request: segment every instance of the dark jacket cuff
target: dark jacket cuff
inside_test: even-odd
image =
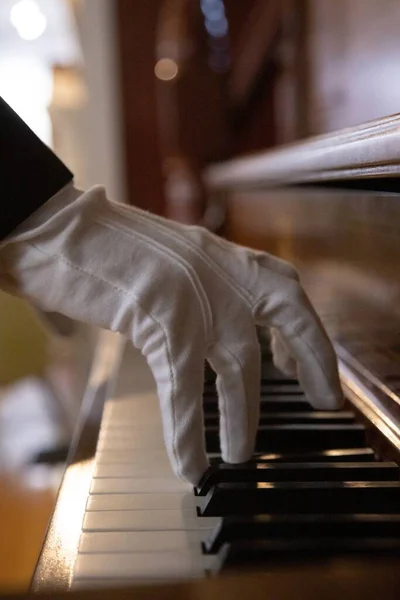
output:
[[[7,236],[23,221],[73,179],[73,175],[69,170],[45,144],[40,140],[2,98],[0,98],[0,183],[3,213],[0,219],[0,240]]]

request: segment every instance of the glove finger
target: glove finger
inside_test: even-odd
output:
[[[273,275],[260,269],[259,285],[263,292],[255,306],[254,315],[257,324],[263,324],[277,329],[291,357],[296,361],[298,379],[310,402],[315,408],[328,409],[337,409],[341,407],[344,401],[339,379],[335,353],[331,343],[318,317],[300,284],[292,279]]]
[[[254,327],[252,332],[244,342],[240,344],[219,342],[210,349],[207,359],[217,375],[216,385],[217,386],[220,416],[220,442],[223,461],[229,463],[239,463],[249,460],[254,452],[256,436],[259,420],[260,394],[260,350]]]
[[[270,334],[270,345],[272,353],[274,365],[286,375],[295,378],[297,377],[297,370],[296,363],[291,356],[278,331],[272,328],[269,332]],[[264,252],[256,252],[256,262],[262,267],[280,275],[287,277],[299,282],[299,275],[295,267],[290,263],[277,257]]]
[[[297,378],[297,368],[296,361],[291,356],[279,331],[275,328],[271,328],[271,350],[272,352],[274,365],[287,376],[293,378]]]
[[[263,268],[286,277],[294,280],[299,281],[299,275],[295,267],[290,263],[282,259],[264,252],[255,252],[255,259],[259,266]]]
[[[165,445],[173,469],[176,475],[196,486],[209,466],[205,451],[202,399],[204,379],[204,353],[193,345],[178,347],[174,343],[172,354],[170,346],[161,338],[158,343],[152,343],[153,351],[149,352],[146,357],[156,383],[161,412]]]

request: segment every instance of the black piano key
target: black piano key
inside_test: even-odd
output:
[[[299,563],[303,561],[313,559],[313,561],[330,556],[368,555],[380,557],[384,555],[391,556],[400,556],[400,538],[390,537],[369,539],[332,537],[328,538],[314,539],[306,538],[288,541],[284,540],[241,541],[226,545],[222,550],[220,556],[222,571],[240,567],[255,567],[284,560]]]
[[[273,396],[271,395],[279,396],[291,394],[295,396],[299,395],[304,397],[304,392],[297,382],[293,380],[284,380],[273,379],[269,380],[261,380],[260,387],[260,392],[262,396]],[[204,397],[209,395],[213,396],[217,394],[216,385],[214,381],[209,381],[204,383],[203,391]]]
[[[376,460],[375,451],[369,447],[363,447],[359,448],[346,448],[332,449],[310,452],[284,453],[255,453],[250,462],[265,462],[269,463],[274,462],[327,462],[334,461],[345,462],[349,461],[364,462],[371,462]],[[210,465],[223,463],[223,461],[219,453],[216,457],[210,457]]]
[[[214,484],[226,482],[288,482],[301,481],[305,482],[332,481],[399,481],[399,468],[397,464],[392,462],[377,462],[369,463],[363,462],[359,463],[349,462],[341,463],[337,462],[323,463],[280,463],[270,464],[258,462],[234,465],[223,463],[212,467],[205,473],[196,490],[197,495],[206,495]]]
[[[297,380],[287,376],[281,371],[275,367],[273,363],[269,361],[264,361],[261,365],[261,380],[269,381],[274,380],[283,382],[292,383],[298,383]]]
[[[216,379],[216,375],[215,373],[207,362],[205,364],[204,375],[204,379],[205,385],[212,385],[214,384]]]
[[[322,537],[365,538],[400,537],[400,515],[387,515],[383,514],[363,515],[357,514],[353,515],[272,515],[239,516],[223,517],[220,522],[210,533],[203,542],[203,552],[210,554],[217,554],[224,544],[242,540],[267,540],[276,538],[293,541],[299,538],[317,539]]]
[[[258,429],[256,443],[256,452],[293,452],[303,450],[321,450],[331,448],[338,448],[359,447],[365,444],[365,427],[359,424],[343,425],[289,425],[261,425]],[[206,446],[207,452],[218,452],[220,448],[219,431],[218,426],[210,426],[205,431]]]
[[[261,414],[273,412],[309,412],[313,409],[304,395],[288,395],[278,396],[262,396],[260,400],[260,410]],[[216,395],[205,395],[203,398],[203,408],[205,414],[214,413],[218,413],[218,399]]]
[[[261,380],[260,389],[262,395],[284,395],[288,394],[299,395],[304,395],[304,392],[296,380],[283,380],[280,382],[272,380]]]
[[[223,483],[215,485],[200,502],[199,515],[204,516],[217,516],[266,513],[273,514],[299,514],[328,513],[335,514],[350,513],[391,513],[396,514],[400,512],[400,482],[371,482],[290,482],[268,483]]]
[[[343,411],[333,412],[325,411],[275,412],[271,412],[263,410],[260,415],[260,425],[285,424],[350,424],[354,422],[356,416],[350,411]],[[205,414],[204,422],[206,427],[213,426],[218,426],[219,420],[219,414],[214,412]]]

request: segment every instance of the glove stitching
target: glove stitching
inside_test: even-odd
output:
[[[168,366],[171,382],[171,392],[169,395],[169,401],[171,408],[173,426],[172,445],[172,449],[175,460],[178,467],[178,474],[182,477],[182,464],[176,448],[176,424],[175,403],[174,401],[176,393],[176,378],[171,357],[170,346],[167,330],[150,314],[144,309],[141,303],[132,293],[127,291],[104,279],[98,275],[85,270],[72,263],[61,254],[52,254],[48,253],[31,242],[26,242],[26,244],[45,256],[55,259],[61,262],[73,270],[88,276],[107,285],[131,299],[155,325],[161,329],[165,343]]]
[[[300,335],[298,335],[299,338],[302,342],[307,348],[310,351],[319,367],[329,387],[329,379],[325,370],[323,363],[314,349],[312,345],[309,344],[307,340]],[[290,335],[297,335],[301,327],[299,326],[298,326],[293,329],[293,333]]]
[[[174,230],[175,236],[171,235],[169,229],[162,224],[157,222],[153,216],[149,217],[146,215],[144,211],[140,211],[140,214],[136,213],[135,217],[137,221],[146,224],[150,223],[153,227],[170,239],[174,241],[179,241],[187,248],[193,251],[197,257],[203,260],[210,269],[224,281],[232,290],[240,295],[245,302],[250,303],[254,301],[253,295],[241,285],[214,262],[210,261],[206,253],[199,248],[189,240],[185,238],[176,230]],[[120,211],[126,213],[127,216],[132,217],[131,213],[127,211],[124,207],[117,206],[115,211],[119,213]],[[113,211],[114,206],[110,207],[110,211]]]
[[[239,358],[226,346],[222,345],[220,342],[214,345],[220,348],[229,355],[231,359],[235,361],[239,366],[241,374],[241,382],[243,383],[244,379],[243,375],[244,367],[241,362]],[[243,389],[245,399],[246,411],[246,435],[248,440],[249,434],[249,423],[248,406],[246,390],[243,384]],[[228,449],[228,453],[231,454],[231,443],[230,430],[229,425],[225,430],[226,434]],[[229,406],[228,405],[225,389],[222,395],[225,402],[225,406]],[[224,378],[222,378],[222,386],[223,384]],[[227,414],[227,410],[225,414]]]
[[[299,333],[302,327],[302,324],[295,325],[289,333],[284,324],[278,323],[274,323],[273,326],[280,331],[285,331],[286,337],[298,337],[311,353],[319,367],[326,381],[329,382],[329,377],[328,377],[324,367],[324,363],[320,359],[313,346],[309,344],[307,340],[301,335]],[[253,314],[257,311],[262,300],[261,298],[253,309]],[[289,300],[289,296],[284,296],[283,303]],[[284,339],[285,338],[285,334],[282,334]]]
[[[211,308],[203,286],[193,266],[180,256],[176,254],[173,250],[169,249],[143,234],[136,232],[133,236],[131,231],[122,224],[116,227],[106,219],[98,218],[94,221],[119,233],[121,230],[132,239],[139,239],[152,248],[156,249],[162,256],[166,255],[184,270],[191,284],[199,303],[202,316],[204,331],[206,339],[210,337],[211,332],[213,328],[213,320]]]
[[[220,277],[231,289],[232,291],[236,293],[248,304],[254,301],[253,295],[243,287],[233,278],[220,267],[215,261],[211,261],[205,252],[200,249],[189,240],[177,233],[176,238],[187,248],[193,251],[197,257],[204,261],[206,265],[210,268],[215,275]],[[168,237],[174,239],[165,227],[163,233]]]

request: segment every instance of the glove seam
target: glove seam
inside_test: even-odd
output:
[[[243,376],[244,368],[239,358],[235,354],[230,351],[229,347],[226,346],[218,342],[215,346],[221,348],[225,352],[239,365],[241,376],[241,380],[243,383],[244,377]],[[248,406],[245,387],[243,386],[244,395],[245,399],[246,411],[246,440],[249,436],[249,423]],[[228,426],[226,430],[227,434],[227,442],[229,455],[231,452],[231,444],[230,429]],[[224,392],[223,397],[225,400],[225,405],[228,404],[226,395]]]
[[[166,354],[168,362],[168,368],[172,385],[171,386],[170,402],[171,406],[173,431],[172,440],[172,449],[178,468],[178,475],[182,476],[182,466],[180,458],[176,448],[176,423],[175,404],[174,400],[176,393],[176,379],[171,358],[169,338],[166,330],[157,320],[144,309],[140,301],[132,293],[125,290],[106,280],[101,277],[73,264],[61,254],[50,254],[38,247],[33,242],[26,242],[26,244],[38,252],[48,257],[52,258],[61,262],[73,270],[84,274],[111,287],[113,289],[130,298],[143,312],[153,323],[161,329],[165,341],[166,349]]]
[[[295,336],[297,336],[312,354],[322,373],[327,382],[329,382],[329,379],[322,363],[318,355],[315,351],[312,345],[310,345],[306,339],[305,340],[303,336],[299,335],[298,336],[301,327],[299,325],[293,329],[293,333],[290,335]]]
[[[183,236],[178,231],[174,231],[177,236],[172,236],[168,228],[161,223],[157,222],[151,217],[146,216],[143,212],[135,214],[137,221],[147,224],[149,223],[156,229],[167,237],[174,240],[178,239],[186,248],[188,248],[194,252],[198,258],[202,259],[205,264],[218,276],[235,292],[239,294],[248,304],[254,301],[253,295],[247,290],[239,284],[232,278],[220,267],[213,261],[209,261],[207,254],[200,249],[194,244]],[[117,213],[123,212],[130,216],[130,213],[123,207],[118,206],[116,207],[112,206],[111,211],[114,209]]]
[[[211,308],[203,286],[193,266],[173,251],[143,234],[135,232],[134,237],[126,226],[122,224],[117,228],[105,218],[96,217],[94,222],[119,232],[122,230],[127,236],[136,238],[140,240],[156,250],[159,254],[166,255],[172,260],[177,261],[173,264],[178,264],[185,272],[198,300],[202,316],[205,338],[209,338],[213,329],[213,320]]]
[[[318,355],[315,351],[312,345],[310,345],[306,339],[305,340],[301,334],[300,336],[301,324],[295,325],[289,333],[284,324],[278,323],[274,323],[273,326],[281,332],[285,330],[287,337],[298,337],[311,353],[319,367],[325,379],[329,381],[327,374],[323,365]],[[260,298],[253,308],[253,313],[254,317],[259,305],[263,301]],[[284,296],[283,302],[289,301],[289,296]],[[285,334],[283,334],[283,338],[285,338]]]

